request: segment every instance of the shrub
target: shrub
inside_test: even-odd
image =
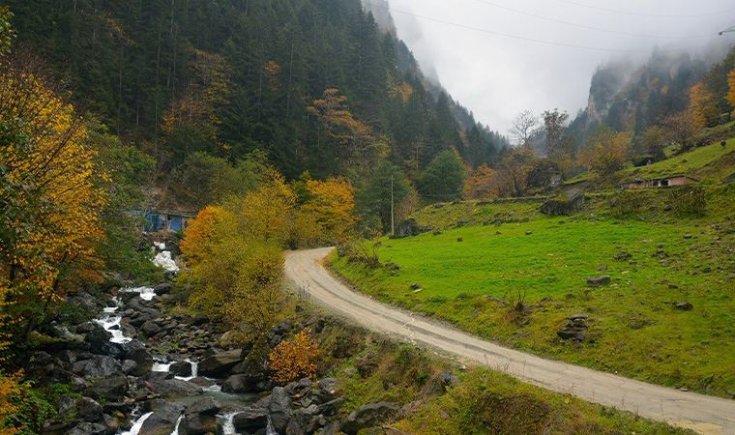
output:
[[[640,213],[646,204],[646,198],[643,194],[643,192],[631,191],[625,190],[611,198],[609,204],[611,210],[611,214],[616,217],[624,217]]]
[[[309,378],[315,375],[317,368],[315,361],[319,353],[318,345],[313,339],[307,330],[302,330],[291,339],[282,342],[269,354],[268,359],[269,365],[271,372],[271,379],[278,384],[286,384],[293,381],[304,378]]]
[[[668,200],[674,212],[680,216],[702,216],[706,213],[707,203],[705,190],[697,186],[684,186],[671,189],[668,193]]]

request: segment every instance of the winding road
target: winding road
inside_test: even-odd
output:
[[[436,349],[508,374],[523,381],[557,392],[571,395],[587,401],[609,406],[705,434],[735,435],[735,401],[662,387],[558,361],[549,360],[494,344],[453,328],[378,302],[351,289],[328,271],[324,266],[324,258],[331,252],[332,247],[312,250],[286,253],[285,270],[287,279],[300,294],[367,329]]]

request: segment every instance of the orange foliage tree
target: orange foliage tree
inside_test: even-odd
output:
[[[94,164],[95,153],[91,148],[87,130],[75,115],[73,107],[65,103],[31,69],[33,65],[26,62],[2,63],[0,74],[0,204],[0,287],[9,292],[10,308],[23,328],[17,339],[21,340],[44,317],[47,306],[61,298],[79,276],[87,275],[99,265],[96,253],[96,244],[103,235],[98,215],[106,201],[99,177]]]
[[[463,196],[467,199],[479,199],[499,196],[500,185],[499,175],[496,171],[485,165],[482,165],[474,171],[466,180],[463,187]]]
[[[286,384],[290,382],[304,378],[310,378],[315,375],[317,367],[315,362],[319,352],[318,346],[307,330],[302,330],[291,339],[279,343],[268,356],[269,367],[271,371],[271,379],[278,384]]]
[[[731,107],[735,107],[735,70],[729,72],[728,77],[728,93],[727,97],[729,104],[730,102]]]

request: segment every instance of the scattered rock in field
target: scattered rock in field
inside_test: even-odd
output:
[[[462,242],[465,240],[461,237],[459,237],[458,239],[457,237],[457,242]]]
[[[584,206],[585,200],[584,194],[582,192],[578,192],[570,197],[560,196],[546,201],[540,208],[541,213],[551,216],[567,216],[572,214],[580,209]]]
[[[568,317],[564,325],[557,331],[557,335],[563,340],[569,340],[577,342],[581,342],[585,340],[586,336],[588,315],[584,314],[575,314],[575,315]]]
[[[675,284],[669,283],[668,286],[668,288],[673,290],[675,289],[679,289],[679,286]]]
[[[532,235],[534,233],[530,230],[528,230],[524,233],[528,236]]]
[[[692,311],[694,306],[690,303],[685,301],[675,302],[675,307],[677,310],[684,311]]]
[[[606,265],[600,265],[597,270],[601,272],[604,272],[608,270],[608,266]]]
[[[632,254],[629,253],[624,251],[622,251],[620,252],[614,256],[614,259],[618,261],[624,261],[629,260],[632,258]]]
[[[495,231],[497,232],[494,234],[498,235],[502,235],[503,234],[499,231]]]
[[[610,284],[611,280],[611,277],[607,275],[602,275],[604,276],[592,277],[587,278],[587,284],[591,286],[602,286]]]
[[[410,285],[410,289],[413,290],[418,290],[422,288],[420,284],[418,283],[414,283]]]
[[[710,273],[712,272],[712,268],[708,266],[702,269],[702,273],[706,273],[704,274]]]
[[[415,236],[426,232],[430,230],[430,228],[420,226],[414,219],[409,219],[402,222],[396,227],[395,231],[395,235],[390,238],[403,238]]]
[[[389,402],[380,402],[366,405],[360,407],[351,413],[341,427],[341,430],[349,435],[355,435],[362,429],[371,427],[383,421],[394,417],[399,413],[400,409],[397,405]]]
[[[687,233],[686,235],[685,233],[684,237],[683,235],[684,239],[691,239],[693,238],[692,234]]]
[[[435,230],[431,233],[435,236],[438,236],[444,233],[441,232],[443,231],[436,229],[438,230]]]
[[[390,272],[397,272],[400,270],[400,266],[398,264],[391,262],[389,262],[384,265],[384,267]]]

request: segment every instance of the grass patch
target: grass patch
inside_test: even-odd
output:
[[[483,337],[530,352],[647,381],[731,398],[735,390],[735,293],[735,237],[732,225],[706,225],[704,220],[670,219],[662,223],[596,217],[568,219],[538,217],[526,222],[489,226],[472,226],[400,240],[385,240],[374,250],[383,264],[391,262],[400,266],[399,273],[382,268],[370,269],[334,255],[332,268],[363,291],[383,301],[446,320]],[[583,312],[590,316],[587,342],[578,345],[563,342],[555,335],[567,316]],[[609,274],[612,284],[600,288],[587,287],[587,277]],[[682,300],[694,305],[693,311],[677,311],[673,305]],[[631,255],[620,262],[613,257],[624,251]],[[518,302],[529,308],[519,315]],[[414,283],[423,290],[415,293]]]
[[[641,178],[646,179],[659,178],[681,174],[688,175],[696,175],[700,170],[722,158],[726,155],[735,151],[735,139],[729,139],[726,143],[725,147],[721,146],[719,142],[690,151],[656,163],[651,165],[637,168],[628,168],[620,172],[620,175],[627,179]]]

